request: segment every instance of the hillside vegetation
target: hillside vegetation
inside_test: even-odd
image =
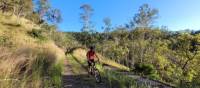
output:
[[[157,87],[162,88],[166,86],[171,88],[175,87],[180,88],[200,88],[200,31],[185,30],[181,31],[171,31],[165,26],[160,27],[155,25],[154,23],[158,17],[159,10],[151,7],[147,4],[144,4],[139,8],[137,13],[127,23],[117,26],[112,26],[112,21],[108,17],[103,19],[104,24],[101,31],[95,28],[92,19],[91,21],[94,11],[91,5],[87,4],[80,5],[80,20],[82,24],[81,32],[62,32],[58,31],[58,25],[62,20],[61,14],[60,10],[52,7],[49,0],[0,0],[0,88],[60,88],[64,86],[70,87],[67,82],[72,82],[79,88],[81,87],[86,88],[89,86],[83,86],[89,84],[91,88],[108,88],[142,88]],[[91,78],[87,73],[87,61],[86,53],[91,46],[95,46],[95,51],[100,58],[100,63],[96,65],[101,74],[103,80],[102,85],[96,84],[94,79]]]
[[[69,54],[68,49],[69,51],[75,48],[80,46],[80,45],[70,33],[65,33],[57,32],[53,29],[51,25],[43,24],[40,26],[33,23],[25,18],[21,18],[17,19],[16,16],[9,16],[1,15],[0,26],[1,27],[0,34],[0,40],[1,52],[0,56],[1,60],[0,63],[1,75],[0,88],[5,88],[3,87],[12,88],[14,87],[25,88],[27,87],[34,88],[53,87],[60,88],[62,84],[62,73],[64,68],[63,63],[64,59],[66,59],[65,54]],[[101,63],[118,69],[122,71],[131,71],[128,67],[117,63],[99,54],[98,55],[100,58]],[[87,67],[86,60],[86,55],[85,57],[87,51],[84,49],[78,48],[72,52],[72,55],[83,64]],[[75,73],[79,76],[83,69],[84,68],[75,66],[79,66],[71,61],[70,60],[71,65],[76,68],[74,69]],[[88,80],[88,83],[93,81],[92,80]]]
[[[166,82],[166,83],[170,83],[174,85],[180,86],[195,87],[199,87],[199,80],[198,82],[200,68],[199,70],[199,64],[200,52],[199,50],[200,34],[195,34],[188,32],[172,32],[158,29],[150,28],[143,29],[137,28],[132,30],[128,30],[124,27],[125,28],[118,28],[114,31],[107,33],[108,34],[103,33],[85,34],[83,33],[79,35],[75,32],[74,35],[82,44],[86,44],[91,41],[85,41],[83,40],[92,37],[93,44],[96,45],[96,50],[105,56],[119,63],[131,68],[132,72],[138,75],[147,77],[151,79],[154,79]],[[104,37],[108,35],[108,38]]]
[[[100,54],[97,54],[100,59],[100,62],[105,65],[111,66],[120,70],[126,71],[130,71],[131,70],[127,67],[118,63],[116,63],[116,62],[105,57]],[[83,49],[79,48],[79,49],[74,50],[72,54],[74,57],[78,59],[81,63],[85,63],[86,67],[87,66],[86,59],[87,58],[86,55],[87,51]]]
[[[199,31],[188,30],[176,31],[171,31],[165,26],[160,27],[153,24],[159,16],[158,15],[159,11],[155,8],[153,8],[147,4],[143,4],[143,5],[139,7],[138,11],[125,25],[123,24],[119,26],[112,26],[112,22],[110,18],[103,19],[104,24],[102,28],[104,32],[96,32],[91,23],[90,23],[92,15],[94,11],[91,5],[87,4],[83,4],[80,8],[82,12],[80,16],[83,23],[82,32],[77,32],[71,33],[81,44],[88,47],[95,46],[97,52],[106,57],[111,59],[118,63],[122,64],[130,68],[131,72],[137,75],[151,79],[160,81],[174,85],[177,87],[186,88],[198,88],[200,85],[199,79],[200,71],[199,67],[200,59],[200,36]]]
[[[24,88],[30,87],[28,88],[37,88],[45,86],[47,87],[50,86],[54,86],[58,87],[61,86],[61,77],[62,67],[63,67],[61,62],[65,59],[65,54],[63,50],[59,48],[58,47],[52,40],[48,39],[48,37],[44,37],[44,39],[38,37],[34,37],[30,34],[34,29],[41,30],[39,26],[38,25],[34,25],[32,22],[25,19],[24,18],[16,19],[16,16],[6,16],[0,15],[0,50],[1,50],[0,57],[0,70],[1,68],[0,77],[0,88],[11,88],[15,87]],[[21,22],[20,25],[17,21]]]
[[[72,88],[80,88],[81,85],[81,87],[98,88],[142,88],[146,88],[150,85],[146,85],[145,83],[139,84],[137,84],[135,79],[128,77],[128,76],[117,73],[117,71],[126,71],[126,72],[130,70],[129,68],[114,61],[104,57],[99,54],[98,55],[100,59],[100,63],[96,63],[96,66],[99,70],[101,74],[102,79],[102,83],[98,84],[94,79],[94,78],[89,76],[87,70],[87,66],[86,51],[84,48],[78,48],[74,50],[73,51],[73,52],[67,54],[67,58],[70,66],[71,68],[72,74],[67,76],[66,79],[67,81],[67,78],[71,80],[69,81],[72,83],[66,83],[72,85]],[[74,78],[74,80],[73,81],[69,78]],[[109,68],[111,69],[108,69]],[[68,77],[69,76],[71,77]]]

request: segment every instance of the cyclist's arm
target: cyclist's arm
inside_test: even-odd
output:
[[[87,52],[86,56],[88,59],[89,55],[89,52]]]
[[[95,54],[95,55],[98,60],[99,63],[100,61],[100,60],[96,53]]]
[[[86,55],[87,59],[89,59],[89,53],[88,51]]]

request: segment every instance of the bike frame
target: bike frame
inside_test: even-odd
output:
[[[89,68],[90,72],[91,70],[92,76],[93,74],[95,78],[98,83],[101,82],[101,77],[99,72],[98,69],[97,70],[95,63],[97,62],[92,63],[92,64]]]

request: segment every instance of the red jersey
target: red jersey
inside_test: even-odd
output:
[[[90,60],[94,60],[95,56],[95,52],[90,50],[90,51],[87,52],[87,59]]]

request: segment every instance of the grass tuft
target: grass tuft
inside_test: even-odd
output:
[[[61,86],[61,76],[63,64],[60,61],[59,63],[55,60],[57,60],[57,55],[52,52],[48,50],[43,50],[28,48],[24,49],[20,49],[11,53],[8,53],[12,51],[8,51],[7,54],[0,55],[0,70],[1,68],[0,77],[0,88],[15,88],[11,85],[19,86],[17,87],[24,88],[38,88],[51,87],[60,88]]]

